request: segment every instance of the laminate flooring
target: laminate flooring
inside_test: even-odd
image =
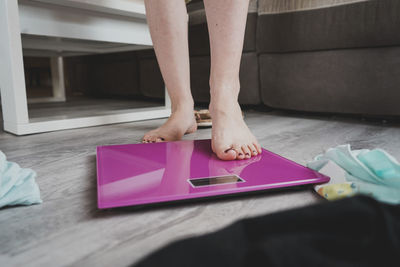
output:
[[[164,120],[150,120],[137,122],[45,133],[19,137],[0,131],[0,148],[7,156],[9,160],[19,163],[22,167],[34,169],[37,173],[37,182],[40,186],[43,203],[39,205],[15,207],[0,209],[0,266],[126,266],[136,262],[153,251],[175,240],[214,231],[230,224],[236,220],[313,204],[323,200],[309,189],[298,191],[286,191],[228,198],[221,200],[206,201],[134,210],[98,210],[96,206],[96,146],[102,145],[135,143],[140,141],[143,133],[162,124]],[[381,147],[400,160],[400,124],[377,121],[371,122],[348,118],[311,115],[298,115],[282,112],[269,112],[245,111],[245,120],[263,147],[302,164],[306,163],[328,148],[348,143],[355,149]],[[211,129],[200,129],[196,133],[185,136],[184,139],[204,139],[210,137]]]

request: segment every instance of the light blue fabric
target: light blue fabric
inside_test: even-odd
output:
[[[325,154],[318,155],[313,161],[307,164],[308,167],[318,171],[327,164],[330,160],[334,162],[344,170],[346,171],[346,180],[353,183],[354,188],[356,188],[357,193],[367,194],[381,201],[396,204],[400,204],[400,165],[398,161],[388,153],[381,149],[367,150],[369,149],[355,150],[351,150],[350,145],[343,145],[327,150]]]
[[[40,196],[39,188],[35,180],[36,174],[32,169],[21,168],[18,164],[11,162],[7,161],[4,153],[0,151],[0,208],[5,206],[20,205],[28,205],[42,203]]]

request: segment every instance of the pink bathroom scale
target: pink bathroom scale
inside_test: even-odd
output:
[[[97,147],[97,165],[98,205],[99,209],[118,207],[133,206],[166,202],[188,200],[244,193],[314,184],[329,182],[329,177],[312,170],[264,149],[260,155],[244,160],[223,161],[218,159],[212,151],[210,140],[191,140],[186,141],[140,144],[101,146]]]

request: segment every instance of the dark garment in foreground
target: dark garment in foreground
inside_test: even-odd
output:
[[[380,203],[371,198],[359,196],[333,202],[327,202],[307,207],[239,221],[217,232],[176,242],[154,253],[135,266],[272,266],[400,266],[400,206],[393,206]]]

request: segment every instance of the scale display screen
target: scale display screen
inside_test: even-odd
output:
[[[202,178],[190,179],[188,180],[191,184],[194,187],[198,187],[215,185],[224,184],[229,184],[234,183],[245,182],[244,180],[239,177],[235,175],[229,175],[227,176],[222,176],[212,177]]]

